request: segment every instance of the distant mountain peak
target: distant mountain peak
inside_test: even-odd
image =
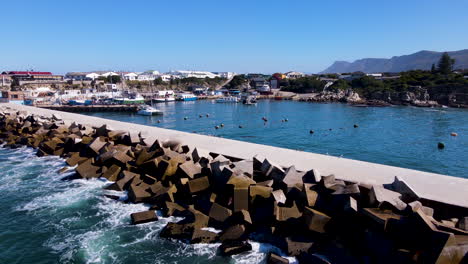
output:
[[[368,73],[383,72],[399,72],[418,69],[425,70],[429,70],[433,64],[437,64],[438,61],[443,52],[424,50],[422,50],[412,54],[399,56],[394,56],[389,59],[383,58],[367,58],[355,60],[354,62],[340,61],[336,61],[329,67],[320,73],[340,73],[360,71]],[[455,69],[460,68],[466,68],[468,65],[468,49],[447,52],[451,57],[455,59]]]

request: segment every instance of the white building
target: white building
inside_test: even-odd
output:
[[[97,79],[100,75],[96,73],[93,72],[91,73],[86,74],[86,78],[88,78],[92,80],[93,80]]]
[[[128,80],[130,81],[137,80],[138,75],[135,73],[131,73],[133,72],[125,74],[123,76],[124,80]]]
[[[169,74],[176,76],[178,76],[181,78],[188,78],[192,77],[197,78],[212,78],[219,77],[218,75],[211,72],[201,71],[187,71],[183,70],[185,71],[171,71]]]
[[[224,78],[228,79],[233,77],[237,74],[233,72],[213,72],[214,74],[218,75],[218,77]]]
[[[109,76],[116,76],[120,75],[114,72],[106,72],[100,75],[107,78]]]
[[[152,81],[156,79],[156,75],[155,75],[148,73],[143,73],[138,75],[136,80],[141,81]]]
[[[162,79],[162,81],[166,82],[170,82],[171,78],[172,79],[174,78],[170,75],[166,74],[162,74],[158,76],[158,77]]]
[[[366,76],[374,77],[377,78],[381,78],[382,77],[382,73],[367,73]]]
[[[305,74],[300,72],[290,71],[291,72],[286,72],[285,74],[286,78],[291,79],[295,79],[300,78],[305,76]]]

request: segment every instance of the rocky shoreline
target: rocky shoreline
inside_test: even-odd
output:
[[[347,103],[354,106],[387,106],[398,105],[422,107],[443,107],[464,108],[468,108],[468,96],[461,94],[439,95],[432,95],[425,89],[418,89],[411,92],[376,92],[365,98],[361,96],[356,92],[351,89],[346,90],[332,91],[326,91],[318,93],[314,93],[306,96],[302,95],[298,95],[292,98],[294,100],[312,102],[338,102]]]
[[[393,183],[386,185],[369,185],[336,179],[333,175],[321,175],[317,170],[299,171],[293,166],[285,168],[257,156],[247,160],[199,150],[177,141],[159,141],[149,142],[143,135],[113,130],[107,126],[95,127],[78,123],[66,124],[57,113],[50,117],[3,109],[0,113],[0,140],[7,148],[17,148],[25,145],[37,149],[37,156],[57,155],[65,159],[69,167],[64,167],[61,172],[73,168],[77,173],[66,180],[104,178],[112,182],[104,189],[128,192],[128,200],[119,202],[146,203],[151,206],[150,210],[131,214],[132,225],[158,221],[156,210],[166,216],[178,216],[184,219],[176,223],[170,223],[160,232],[160,237],[180,240],[190,243],[220,243],[219,254],[227,256],[251,250],[250,240],[273,244],[283,250],[287,255],[296,257],[300,263],[459,263],[468,260],[468,208],[452,206],[421,198],[411,187],[397,177]],[[287,259],[272,253],[267,256],[267,263],[288,263]],[[357,99],[355,95],[347,94],[351,98]],[[119,198],[107,194],[110,199]]]

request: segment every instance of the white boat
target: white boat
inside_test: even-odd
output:
[[[225,97],[224,97],[216,99],[216,102],[219,103],[238,103],[240,99],[237,97],[231,96],[227,96]]]
[[[168,102],[176,101],[175,100],[175,98],[173,97],[157,97],[159,98],[154,98],[153,101],[157,103]]]
[[[144,105],[140,107],[139,106],[137,114],[142,115],[148,116],[157,115],[161,115],[164,113],[160,110],[159,110],[147,105]]]

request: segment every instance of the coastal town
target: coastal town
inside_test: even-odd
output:
[[[468,107],[468,97],[466,92],[457,89],[442,96],[423,86],[403,84],[406,88],[400,91],[392,91],[388,89],[375,90],[371,95],[365,87],[359,87],[359,83],[368,82],[367,86],[373,88],[389,83],[397,83],[411,75],[420,74],[419,72],[387,73],[367,73],[361,72],[326,74],[309,74],[293,71],[283,73],[265,74],[253,73],[241,74],[229,72],[188,71],[184,70],[162,73],[153,70],[141,72],[107,71],[81,72],[71,72],[61,75],[50,72],[32,71],[3,71],[0,75],[1,101],[36,106],[67,105],[122,105],[151,104],[155,102],[188,101],[203,99],[213,99],[219,102],[254,102],[258,99],[288,100],[322,102],[342,102],[360,106],[385,106],[393,104],[438,107],[442,106],[461,107]],[[468,70],[451,69],[451,73],[460,84],[468,83]]]

